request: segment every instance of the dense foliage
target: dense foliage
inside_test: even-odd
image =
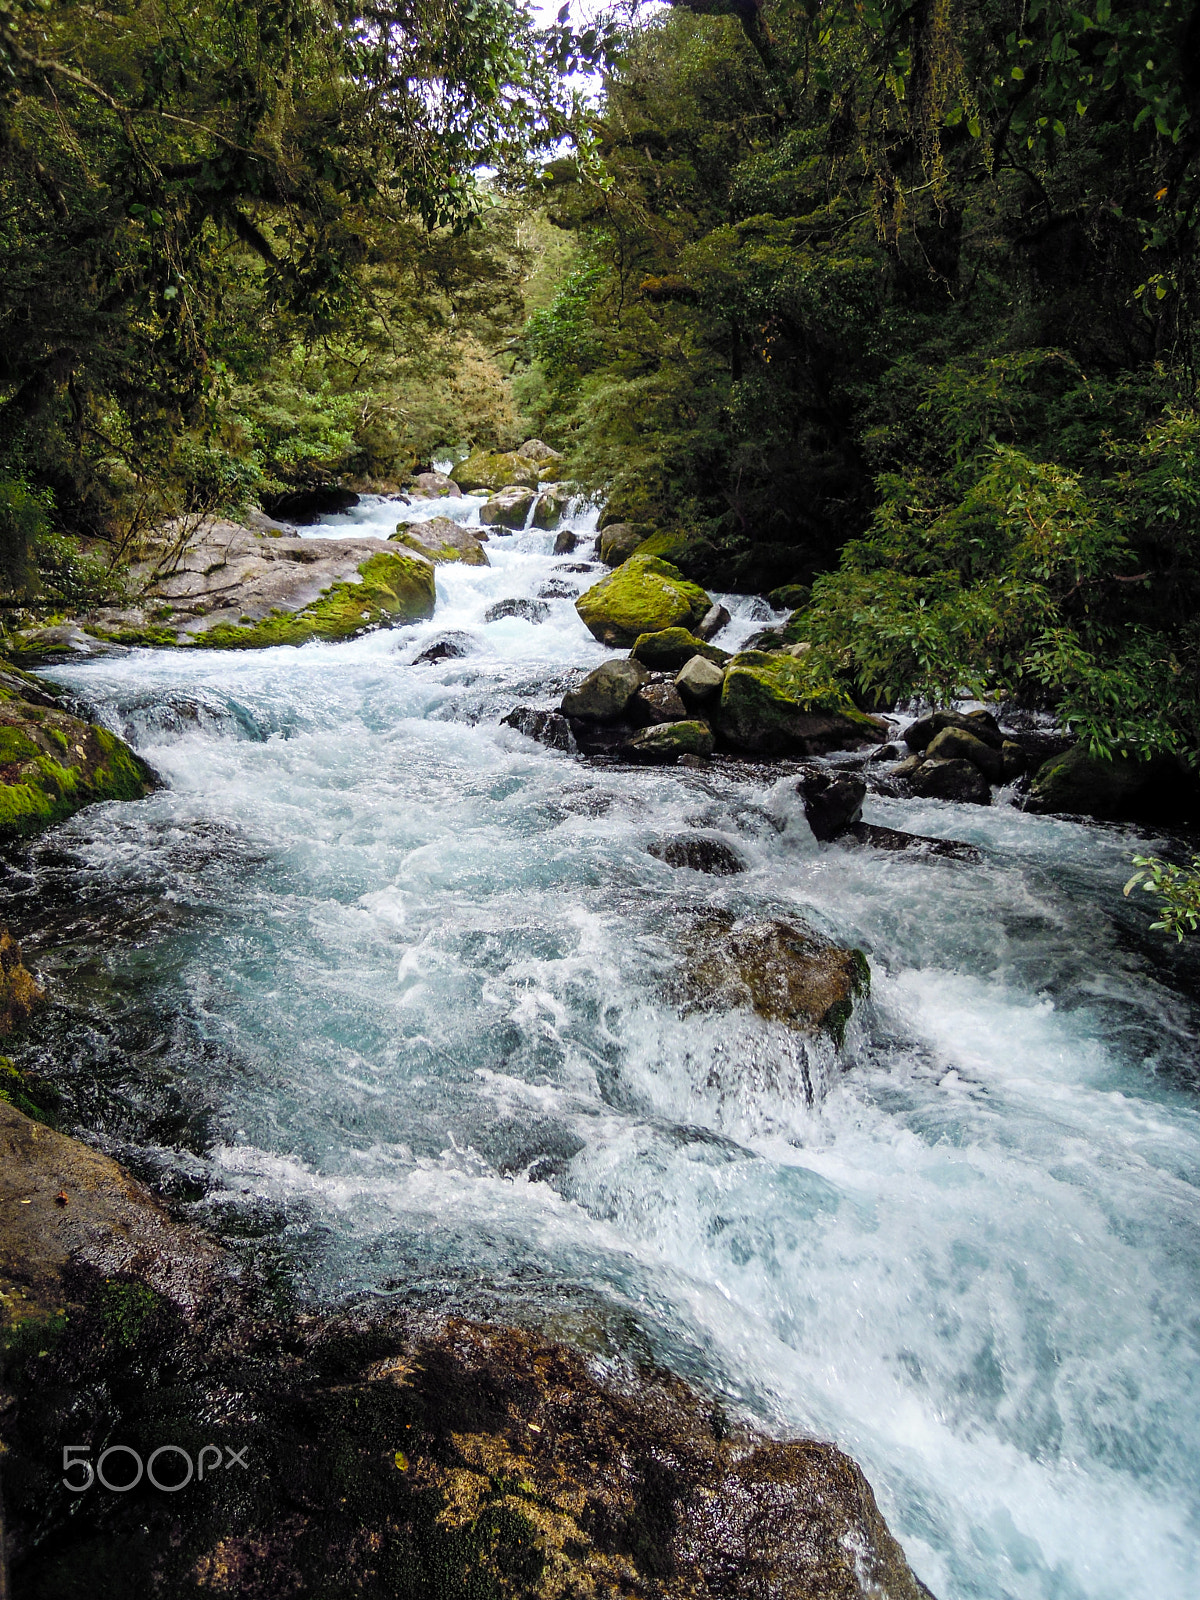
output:
[[[611,490],[611,514],[686,528],[708,541],[706,577],[733,585],[814,584],[812,602],[792,629],[815,642],[812,671],[842,673],[868,698],[1001,691],[1058,704],[1098,748],[1199,750],[1196,513],[1200,490],[1194,398],[1200,65],[1200,19],[1163,0],[1079,11],[1055,4],[815,5],[769,0],[760,9],[696,0],[630,31],[583,160],[556,163],[545,178],[549,214],[578,233],[581,255],[553,306],[530,323],[526,343],[544,416],[564,415],[577,471]]]
[[[562,28],[540,37],[513,0],[424,0],[364,7],[338,0],[123,1],[103,10],[72,0],[0,0],[0,565],[11,596],[30,592],[36,560],[48,596],[87,597],[109,561],[81,559],[67,535],[104,540],[120,558],[152,523],[343,476],[401,476],[439,444],[463,438],[508,443],[517,422],[490,352],[525,320],[522,284],[538,268],[546,228],[479,178],[484,164],[517,181],[538,144],[560,128],[564,108],[554,62],[579,45]]]

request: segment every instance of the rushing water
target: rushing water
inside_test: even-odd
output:
[[[760,768],[621,770],[546,750],[497,724],[515,703],[547,704],[606,653],[579,624],[571,598],[595,578],[550,553],[555,536],[532,530],[489,542],[490,568],[440,567],[434,621],[341,644],[237,654],[144,651],[55,670],[156,766],[167,786],[142,803],[92,809],[54,832],[35,870],[63,898],[38,959],[61,973],[84,1016],[58,1069],[83,1102],[93,1081],[177,1110],[157,1123],[162,1173],[184,1172],[208,1215],[261,1212],[280,1226],[304,1288],[316,1294],[427,1293],[473,1309],[508,1304],[577,1339],[623,1338],[723,1390],[768,1427],[833,1436],[862,1462],[917,1569],[942,1600],[1192,1600],[1200,1591],[1199,1132],[1194,1014],[1120,895],[1133,837],[1013,810],[876,800],[867,818],[978,843],[982,865],[816,845],[788,779]],[[798,915],[869,952],[875,987],[841,1072],[811,1104],[796,1036],[746,1014],[682,1017],[670,998],[680,916],[699,909]],[[733,844],[749,867],[735,879],[672,870],[646,852],[654,838],[693,827]],[[390,532],[396,506],[371,500],[312,533]],[[496,600],[546,593],[545,620],[483,619]],[[430,642],[452,631],[467,636],[463,658],[413,664]],[[727,645],[765,621],[762,602],[736,600]],[[91,904],[117,906],[101,947],[78,934]],[[423,508],[477,519],[478,499]]]

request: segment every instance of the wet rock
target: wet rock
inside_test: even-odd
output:
[[[551,748],[573,753],[578,748],[568,719],[556,710],[518,707],[501,719],[502,725],[511,727],[523,735]]]
[[[406,489],[407,496],[411,499],[460,498],[462,493],[460,486],[448,475],[434,471],[416,474]]]
[[[1001,745],[1001,780],[1006,784],[1014,781],[1026,771],[1029,763],[1027,755],[1022,745],[1006,738]]]
[[[788,655],[756,651],[737,654],[726,669],[716,724],[722,737],[736,749],[768,755],[815,755],[831,750],[878,743],[887,725],[849,706],[824,704],[813,698],[811,685],[798,661]]]
[[[863,778],[854,774],[818,767],[806,768],[795,789],[802,799],[807,820],[815,839],[826,842],[836,839],[860,821],[868,785]]]
[[[722,669],[731,658],[729,654],[718,647],[706,643],[687,627],[671,627],[659,631],[641,634],[635,641],[630,655],[655,671],[673,671],[685,666],[696,656]]]
[[[892,770],[890,776],[901,781],[910,780],[923,764],[925,756],[918,754],[914,754],[899,762]]]
[[[553,581],[540,590],[538,598],[542,600],[574,599],[578,590],[563,583]]]
[[[637,690],[628,703],[625,715],[637,726],[642,727],[687,720],[690,714],[673,682],[646,683]]]
[[[455,468],[454,478],[465,492],[473,493],[485,490],[496,491],[515,486],[536,488],[540,479],[539,464],[516,452],[498,452],[476,451]]]
[[[158,786],[150,768],[116,735],[61,708],[49,686],[9,666],[0,676],[0,841],[30,836],[95,802],[141,799]]]
[[[761,630],[748,638],[742,647],[744,652],[770,652],[782,650],[788,642],[782,628],[773,626]]]
[[[537,499],[532,520],[535,527],[547,530],[555,528],[569,507],[572,497],[570,492],[564,485],[543,489]]]
[[[430,645],[414,658],[414,664],[433,663],[447,659],[461,659],[471,652],[474,642],[469,634],[458,632],[445,635]]]
[[[580,539],[577,533],[569,529],[563,529],[557,535],[553,549],[555,555],[569,554],[575,551],[580,543]]]
[[[45,1002],[45,992],[24,964],[19,945],[6,928],[0,928],[0,1036],[7,1036],[16,1027],[30,1018]],[[0,1100],[12,1100],[12,1077],[18,1075],[8,1062],[8,1077],[0,1071]],[[0,1057],[0,1070],[5,1066],[5,1058]]]
[[[879,849],[895,852],[911,852],[915,854],[944,857],[978,863],[983,860],[982,853],[975,847],[965,842],[918,835],[880,825],[863,823],[859,821],[845,835],[846,842],[853,841]]]
[[[600,532],[598,550],[601,561],[610,568],[616,568],[632,556],[651,530],[647,525],[634,523],[614,523],[607,526]]]
[[[925,754],[929,760],[968,760],[992,783],[1002,781],[1004,763],[1001,748],[984,743],[975,732],[958,727],[948,726],[939,731],[926,747]]]
[[[311,525],[325,516],[335,515],[358,506],[360,498],[358,494],[337,486],[326,486],[293,491],[264,501],[264,509],[270,518],[283,519],[297,525]]]
[[[702,640],[707,642],[725,627],[732,620],[729,611],[722,604],[714,603],[705,615],[695,626],[695,633]]]
[[[485,503],[479,513],[481,525],[489,527],[496,526],[514,530],[523,529],[535,499],[534,492],[528,488],[514,486],[500,491]]]
[[[869,991],[870,973],[866,958],[860,950],[837,947],[803,923],[782,920],[746,921],[727,926],[720,918],[698,926],[685,943],[690,957],[684,981],[694,1001],[705,1008],[749,1006],[762,1016],[809,1035],[825,1034],[840,1046],[855,1003]]]
[[[905,731],[903,737],[910,750],[923,753],[935,737],[945,729],[956,728],[972,734],[998,752],[1003,741],[1003,736],[990,713],[982,712],[967,714],[944,710],[931,713],[913,722]]]
[[[648,727],[634,735],[623,747],[623,753],[631,760],[650,763],[665,764],[684,756],[704,758],[710,756],[714,747],[713,733],[707,723],[699,720],[684,720]]]
[[[488,607],[485,613],[485,622],[490,623],[510,617],[514,617],[536,624],[543,622],[550,614],[548,606],[543,601],[521,597],[503,599]]]
[[[983,805],[991,804],[991,792],[989,784],[977,767],[965,759],[925,760],[920,767],[908,780],[911,791],[920,797]]]
[[[1123,820],[1162,823],[1189,823],[1198,815],[1195,785],[1172,757],[1160,756],[1147,761],[1118,757],[1105,761],[1090,755],[1082,742],[1041,764],[1034,777],[1025,809],[1037,813],[1053,812],[1085,816],[1103,820]]]
[[[679,626],[690,627],[707,613],[713,603],[705,591],[684,579],[678,569],[655,557],[633,557],[580,597],[575,608],[593,636],[609,646],[632,646],[640,635]]]
[[[675,683],[685,702],[691,706],[710,706],[719,695],[723,683],[724,675],[722,667],[708,660],[702,655],[697,654],[690,656],[676,676]]]
[[[436,565],[447,562],[461,562],[466,565],[489,566],[488,557],[475,531],[449,518],[437,517],[425,521],[401,522],[389,540],[414,551]]]
[[[71,622],[47,627],[23,630],[15,635],[8,648],[14,659],[25,665],[34,667],[54,664],[78,658],[128,654],[127,648],[88,633],[76,623]]]
[[[639,662],[627,660],[614,660],[605,662],[586,677],[581,684],[563,695],[561,710],[568,717],[601,722],[615,722],[622,717],[632,696],[647,681],[649,674]]]
[[[686,835],[654,842],[648,848],[648,852],[671,867],[684,868],[719,876],[735,875],[746,871],[744,860],[730,847],[721,841],[695,835]]]

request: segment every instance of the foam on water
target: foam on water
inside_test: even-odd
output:
[[[1121,831],[941,802],[874,801],[869,819],[979,843],[980,865],[815,845],[789,782],[721,772],[590,768],[497,725],[514,703],[551,704],[575,672],[607,657],[578,622],[571,596],[596,579],[551,554],[554,535],[532,530],[488,540],[489,568],[441,567],[433,621],[332,646],[228,654],[143,651],[55,672],[134,740],[168,785],[142,803],[82,812],[52,842],[80,859],[77,882],[128,886],[172,904],[152,961],[116,950],[171,1025],[160,1067],[209,1109],[211,1209],[276,1204],[304,1286],[319,1294],[425,1288],[463,1298],[482,1286],[521,1303],[606,1305],[679,1370],[717,1384],[768,1426],[834,1436],[861,1460],[918,1570],[942,1600],[1190,1600],[1200,1589],[1200,1321],[1196,1313],[1200,1161],[1193,1011],[1146,961],[1119,889],[1137,841]],[[870,953],[874,994],[843,1073],[784,1030],[746,1014],[682,1016],[670,998],[681,917],[702,910],[803,916]],[[748,865],[735,879],[673,871],[645,851],[655,837],[693,826],[734,845]],[[369,500],[314,533],[391,532],[396,504]],[[489,605],[552,588],[545,621],[484,620]],[[760,601],[732,598],[731,647],[769,619]],[[467,636],[462,658],[417,664],[428,644],[451,632]],[[412,509],[478,521],[478,496]],[[200,864],[180,840],[215,840]]]

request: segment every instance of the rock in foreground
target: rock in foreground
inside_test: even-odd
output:
[[[856,1464],[829,1443],[764,1440],[725,1415],[722,1407],[663,1372],[610,1363],[604,1376],[578,1354],[528,1331],[370,1310],[282,1316],[206,1237],[169,1220],[154,1200],[114,1163],[0,1105],[0,1261],[7,1269],[8,1326],[5,1492],[14,1587],[24,1600],[102,1593],[109,1600],[206,1593],[277,1598],[304,1593],[378,1600],[553,1600],[652,1595],[664,1600],[928,1600]],[[139,1456],[148,1471],[128,1493],[65,1487],[88,1479],[83,1465],[64,1475],[59,1441],[68,1422],[75,1458],[95,1470],[106,1447],[111,1482],[129,1483]]]
[[[150,768],[113,733],[63,710],[49,689],[30,676],[8,668],[0,670],[0,840],[29,836],[87,806],[101,801],[141,799],[157,785]]]

